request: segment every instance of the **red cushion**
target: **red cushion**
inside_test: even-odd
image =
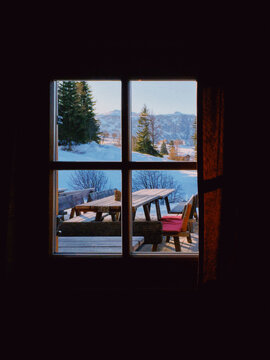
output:
[[[162,220],[167,221],[168,219],[172,220],[176,220],[180,221],[178,220],[182,219],[182,214],[178,216],[177,215],[173,216],[175,215],[167,215],[162,217],[161,220],[162,222]]]
[[[161,218],[162,226],[162,231],[165,232],[180,232],[182,226],[183,220],[181,219],[166,219],[162,220]]]

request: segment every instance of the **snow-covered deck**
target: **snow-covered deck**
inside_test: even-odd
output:
[[[109,242],[105,243],[106,239],[105,238],[89,237],[59,237],[59,253],[70,254],[107,254],[105,253],[121,254],[121,238],[109,239],[108,237]],[[188,243],[187,238],[181,237],[180,236],[181,252],[177,254],[197,254],[199,250],[198,223],[194,222],[193,225],[193,231],[191,234],[192,243]],[[138,237],[133,239],[133,251],[136,251],[138,253],[152,253],[152,244],[144,244],[143,239]],[[170,242],[166,242],[166,238],[164,235],[162,243],[158,244],[157,251],[153,254],[171,253],[175,253],[175,249],[173,239],[171,238]],[[117,241],[117,244],[114,242]]]

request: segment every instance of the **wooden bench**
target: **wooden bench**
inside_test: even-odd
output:
[[[111,188],[113,189],[109,189],[101,191],[100,191],[89,193],[88,200],[88,202],[96,200],[110,196],[114,195],[114,190],[115,192],[116,188]]]
[[[60,222],[57,235],[61,238],[64,237],[68,238],[69,237],[93,237],[97,239],[99,237],[102,242],[103,238],[111,237],[112,236],[121,237],[121,222],[119,221],[106,222],[94,221],[80,221],[75,222],[69,221]],[[133,224],[133,236],[138,237],[143,237],[145,243],[152,244],[158,244],[162,242],[162,223],[159,221],[134,221]]]
[[[119,236],[107,236],[102,238],[98,237],[58,237],[58,252],[63,253],[116,253],[122,253],[122,238]],[[140,236],[135,236],[137,237],[132,237],[132,251],[138,250],[140,246],[144,243],[144,237]]]
[[[95,188],[88,188],[86,189],[77,190],[67,191],[59,192],[58,195],[60,197],[64,196],[80,194],[88,201],[89,195],[90,193],[95,191]]]
[[[75,222],[86,221],[91,221],[95,219],[95,213],[90,213],[82,215],[78,214],[74,218],[75,213],[74,208],[76,205],[83,204],[85,199],[88,202],[105,197],[109,196],[114,194],[114,189],[110,189],[102,191],[96,192],[92,192],[93,188],[83,189],[84,190],[72,191],[68,192],[64,195],[58,196],[58,214],[64,221],[64,215],[67,214],[66,210],[71,208],[70,217],[71,221]],[[108,215],[109,214],[105,214],[104,217]]]
[[[70,215],[70,219],[67,221],[74,222],[85,222],[94,221],[96,217],[96,213],[94,212],[87,211],[85,212],[76,210],[76,215],[74,218],[74,214],[75,212],[73,208]],[[114,191],[117,189],[109,189],[103,191],[93,192],[89,193],[88,197],[87,202],[89,202],[100,199],[110,196],[114,195]],[[101,217],[101,221],[102,220],[107,216],[110,214],[106,213]],[[75,205],[79,205],[83,203],[84,202],[80,203]],[[83,212],[83,214],[80,213]]]
[[[58,215],[62,218],[60,219],[64,219],[64,215],[68,213],[67,212],[66,210],[71,208],[71,209],[78,204],[80,204],[84,202],[84,196],[80,193],[75,193],[77,194],[73,194],[64,196],[59,196],[58,199]]]

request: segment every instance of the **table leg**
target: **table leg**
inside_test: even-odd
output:
[[[116,221],[116,213],[115,212],[111,212],[110,215],[111,215],[112,221]]]
[[[136,212],[136,208],[132,213],[132,220],[134,221],[135,220]]]
[[[157,198],[155,201],[157,215],[158,222],[159,221],[161,220],[161,213],[160,208],[159,201]]]
[[[96,214],[95,221],[101,221],[102,219],[102,212],[97,212]]]
[[[147,221],[150,221],[151,220],[150,215],[149,208],[147,204],[143,205],[143,207],[145,215]]]
[[[165,201],[168,214],[171,212],[170,205],[168,198],[169,197],[165,197]]]
[[[74,214],[76,210],[76,213],[77,213],[77,210],[74,208],[72,208],[70,213],[70,219],[74,217]],[[76,215],[77,215],[77,214]]]

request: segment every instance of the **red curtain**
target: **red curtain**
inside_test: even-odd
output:
[[[224,89],[217,87],[206,87],[202,89],[202,195],[201,200],[203,200],[203,232],[202,263],[202,282],[205,283],[212,280],[216,280],[218,276],[218,269],[220,241],[222,228],[222,213],[223,191],[223,158],[224,136]]]

